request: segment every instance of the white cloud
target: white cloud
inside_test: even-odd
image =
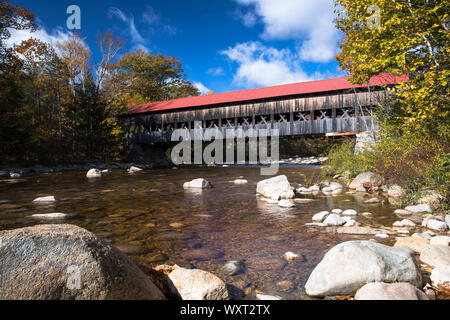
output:
[[[225,74],[225,72],[222,67],[218,66],[220,67],[212,68],[209,69],[205,72],[208,74],[215,76],[220,76]]]
[[[19,45],[23,41],[33,38],[40,40],[49,44],[55,47],[57,41],[66,41],[72,36],[72,32],[65,32],[62,28],[58,28],[54,30],[49,33],[43,27],[34,32],[30,32],[29,30],[21,30],[9,29],[10,33],[11,33],[11,37],[5,41],[6,45],[10,47],[15,45]]]
[[[200,82],[193,82],[193,85],[200,91],[201,95],[204,95],[211,91],[211,90],[204,85]]]
[[[313,77],[308,76],[301,68],[298,63],[298,57],[289,50],[285,49],[280,50],[272,47],[265,46],[259,42],[248,42],[244,43],[240,43],[234,46],[220,52],[238,65],[237,73],[234,76],[234,82],[239,85],[248,87],[255,86],[270,86],[312,80],[320,76],[317,74]]]
[[[126,14],[118,8],[114,7],[109,7],[108,12],[110,18],[116,17],[128,26],[128,31],[132,45],[133,43],[132,50],[141,49],[149,53],[149,49],[147,47],[147,42],[142,36],[136,26],[134,16],[131,14],[128,15]]]
[[[254,12],[250,11],[250,10],[245,13],[244,13],[239,9],[238,8],[235,12],[235,17],[239,20],[247,27],[251,28],[255,25],[257,21],[257,17]]]
[[[254,8],[254,14],[259,17],[264,24],[264,32],[261,37],[267,40],[301,40],[303,42],[299,49],[301,58],[308,61],[319,62],[327,62],[333,59],[337,51],[338,32],[333,23],[334,17],[334,9],[333,0],[235,0],[237,3]]]

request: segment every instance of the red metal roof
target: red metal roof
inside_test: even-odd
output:
[[[229,103],[248,101],[278,97],[325,92],[331,91],[344,90],[354,88],[366,87],[369,85],[353,85],[349,82],[347,76],[338,78],[289,84],[230,92],[201,96],[197,96],[143,104],[130,107],[127,114],[145,113],[185,108],[196,107]],[[373,77],[370,81],[370,86],[393,84],[409,80],[407,75],[394,76],[390,74],[384,74]]]

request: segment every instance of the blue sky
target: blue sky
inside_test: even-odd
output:
[[[111,30],[117,35],[127,40],[127,51],[135,51],[138,47],[150,53],[164,53],[181,60],[189,80],[197,85],[202,91],[213,90],[217,93],[235,90],[343,76],[334,57],[337,52],[340,35],[333,25],[334,11],[333,0],[182,0],[148,1],[129,0],[125,1],[113,0],[106,1],[102,0],[11,0],[12,3],[30,8],[38,17],[38,23],[42,30],[32,35],[50,43],[68,37],[71,31],[66,28],[66,21],[69,16],[65,11],[69,5],[78,5],[81,9],[81,32],[94,57],[98,54],[96,48],[96,33]],[[30,36],[28,32],[15,32],[10,42],[18,42]]]

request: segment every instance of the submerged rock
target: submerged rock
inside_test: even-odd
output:
[[[229,298],[228,291],[225,283],[216,276],[211,273],[197,269],[193,269],[177,268],[169,274],[169,278],[183,300],[228,300]]]
[[[420,271],[416,265],[413,252],[404,248],[394,248],[371,241],[348,241],[340,244],[332,248],[314,270],[310,276],[305,286],[307,295],[321,297],[325,296],[346,295],[352,295],[360,288],[369,282],[394,282],[392,281],[407,282],[418,288],[422,283],[422,277]]]
[[[295,207],[295,204],[293,203],[289,200],[283,199],[278,202],[278,206],[286,208],[290,208]]]
[[[246,269],[245,263],[242,261],[228,261],[223,267],[224,272],[231,276],[237,275],[243,273],[245,273]]]
[[[0,289],[0,299],[13,300],[17,299],[34,300],[71,300],[80,299],[84,300],[115,299],[123,300],[144,299],[156,300],[165,299],[164,295],[152,282],[125,254],[88,231],[73,225],[41,225],[33,227],[0,232],[0,271],[2,278]]]
[[[73,215],[61,213],[51,213],[47,214],[34,214],[30,217],[37,219],[50,220],[57,220],[57,219],[61,220],[70,219],[74,217]]]
[[[60,201],[54,196],[53,196],[49,196],[45,197],[40,197],[33,200],[34,203],[51,203]]]
[[[408,283],[387,283],[376,282],[372,283],[369,283],[364,286],[358,290],[355,296],[355,300],[429,300],[427,296],[421,291],[415,287]]]
[[[181,255],[184,259],[190,260],[205,261],[222,258],[225,254],[221,251],[216,249],[203,248],[199,248],[197,249],[193,249],[186,251],[182,252]]]
[[[184,183],[183,187],[184,189],[193,188],[200,189],[211,188],[212,186],[209,181],[205,180],[207,179],[200,178],[199,179],[195,179],[189,182]]]
[[[266,197],[274,200],[285,199],[292,199],[296,196],[286,176],[282,175],[272,178],[268,179],[258,182],[256,192]]]

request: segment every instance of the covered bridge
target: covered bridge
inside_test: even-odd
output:
[[[371,79],[370,84],[360,85],[352,85],[346,77],[253,89],[155,102],[130,107],[128,112],[121,117],[131,144],[160,143],[170,142],[173,129],[181,129],[194,130],[194,122],[205,130],[209,128],[222,131],[225,137],[225,130],[230,128],[279,130],[279,136],[324,135],[334,135],[355,134],[362,131],[376,129],[377,125],[372,110],[383,101],[389,93],[385,88],[407,80],[407,76],[395,76],[388,74],[382,74]]]

